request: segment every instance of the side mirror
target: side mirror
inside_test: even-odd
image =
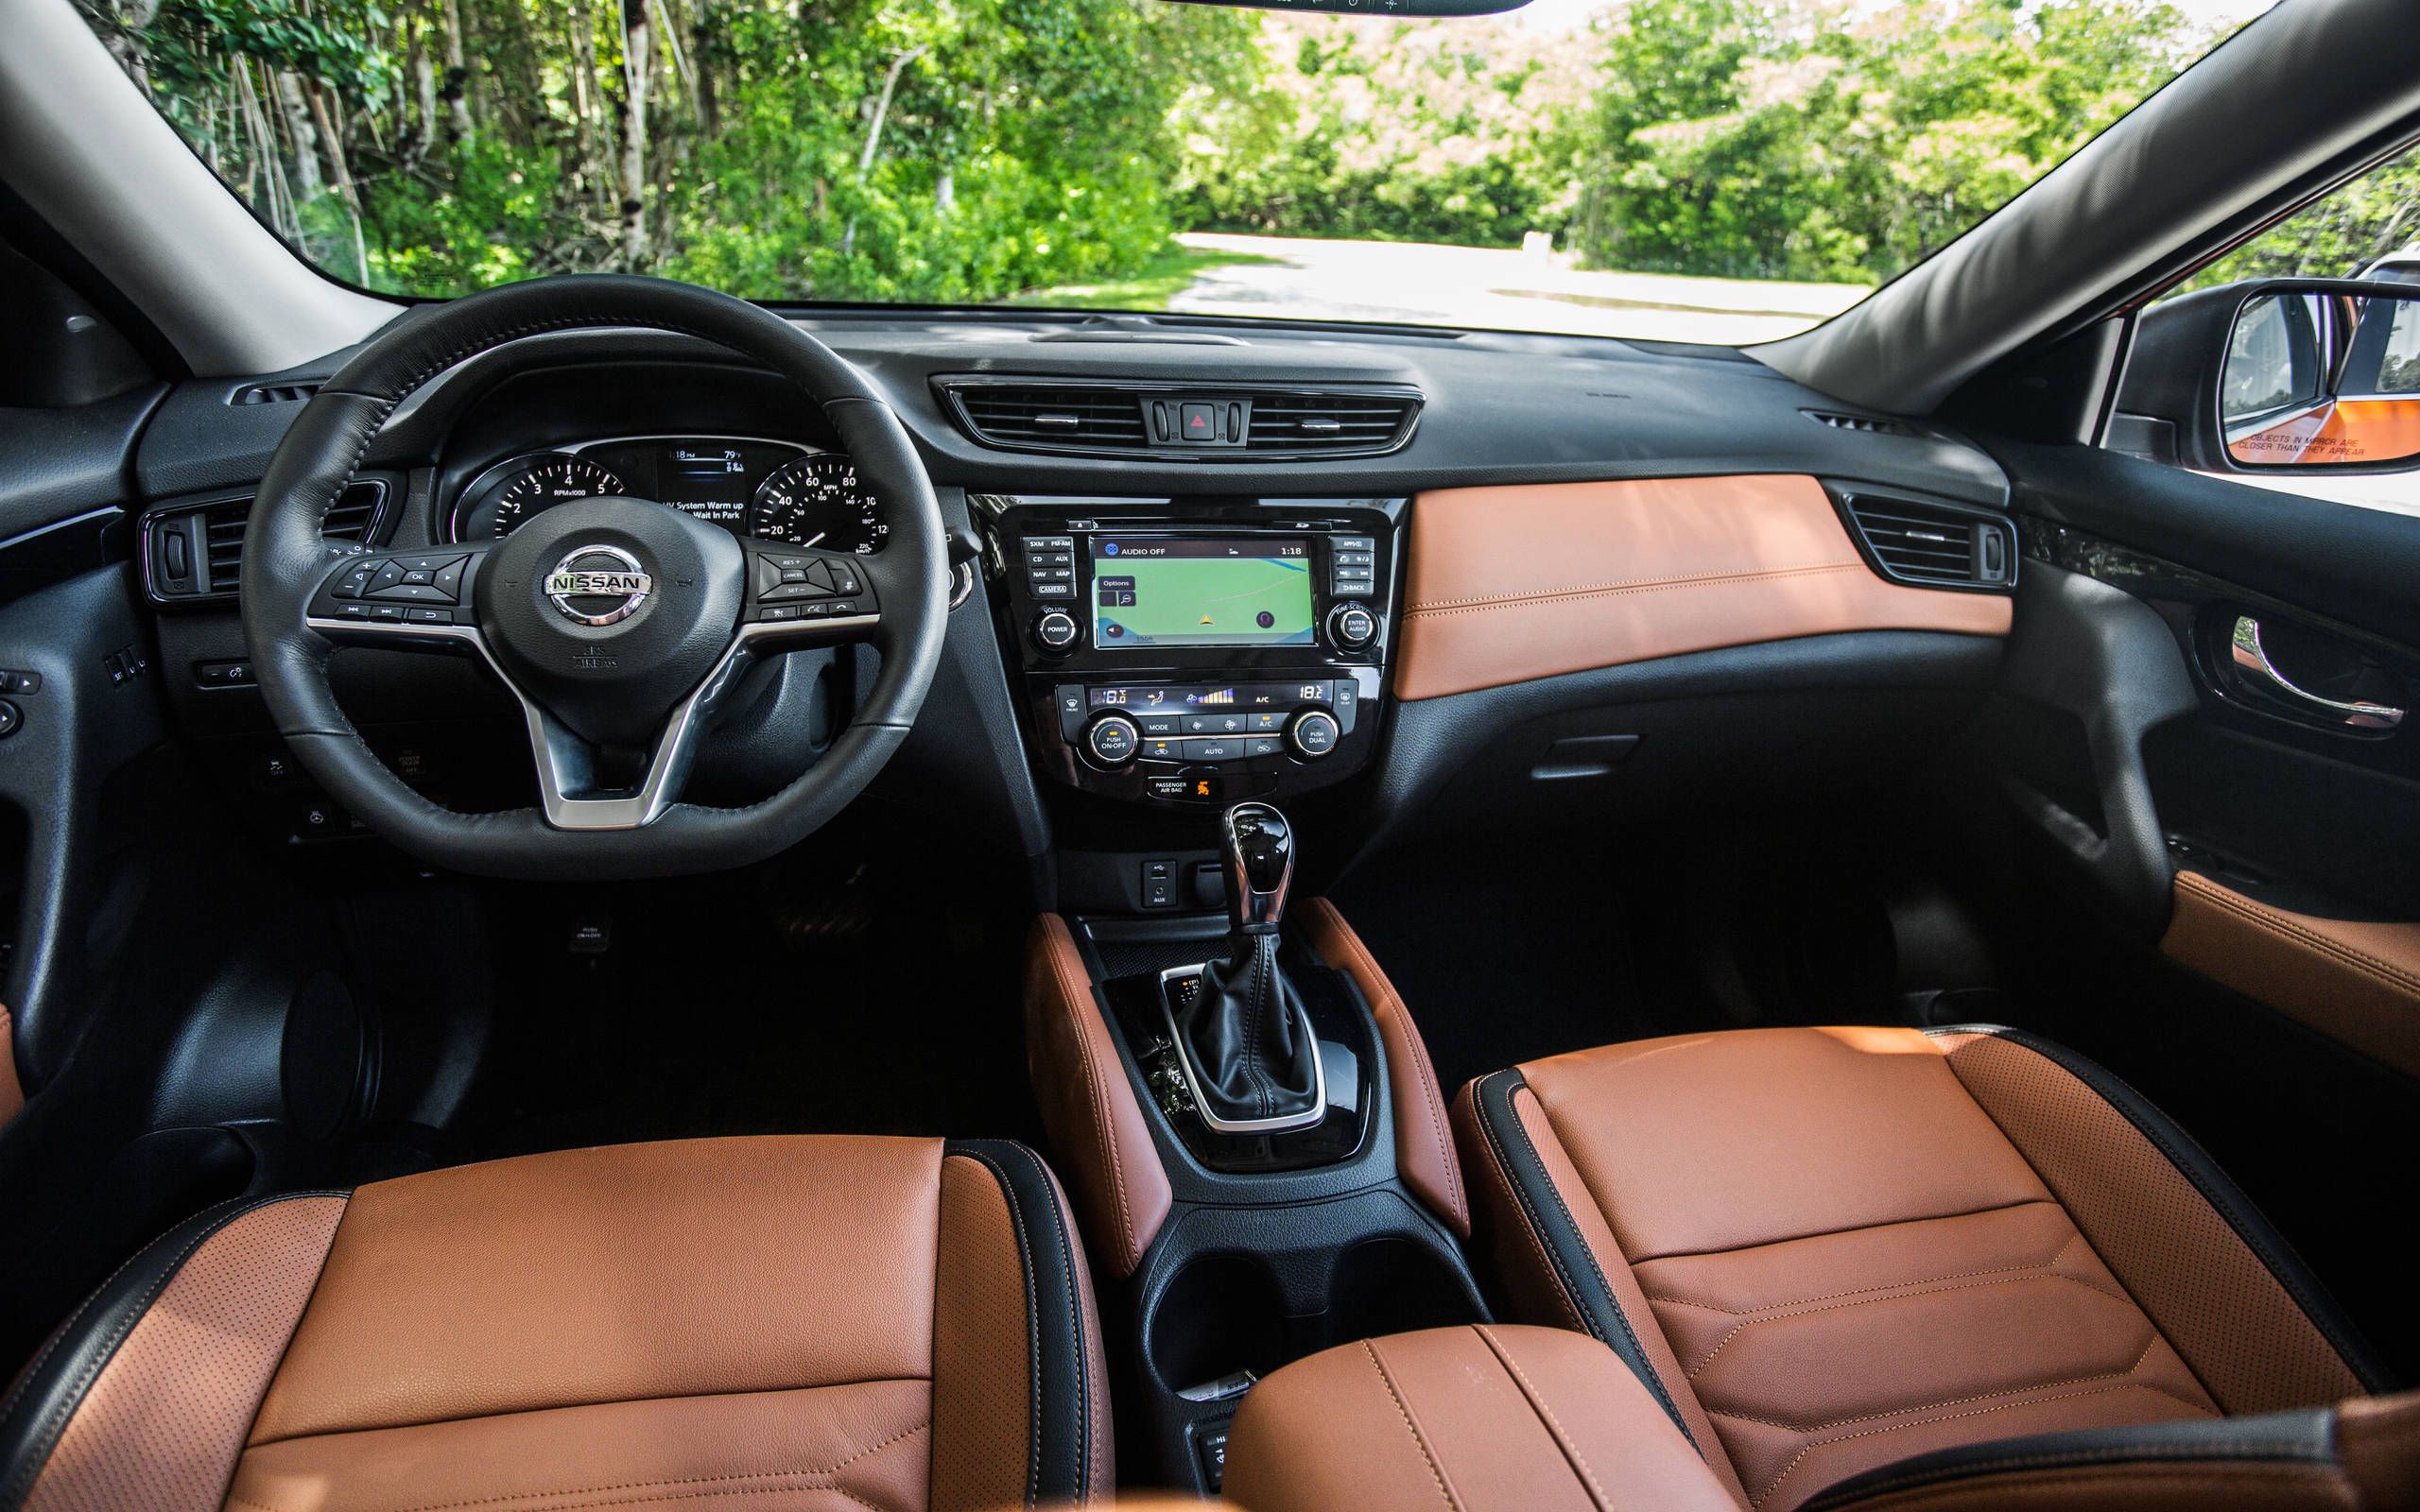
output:
[[[2394,472],[2420,469],[2420,286],[2357,281],[2264,280],[2221,286],[2162,301],[2141,316],[2113,423],[2112,443],[2160,460],[2211,472]]]

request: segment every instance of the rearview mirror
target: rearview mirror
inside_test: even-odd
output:
[[[2347,280],[2263,280],[2225,285],[2162,301],[2142,315],[2118,408],[2135,437],[2156,438],[2159,458],[2205,472],[2392,472],[2420,469],[2420,286]]]

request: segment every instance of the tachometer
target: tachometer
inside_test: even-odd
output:
[[[623,478],[612,470],[569,454],[538,454],[499,463],[476,479],[458,500],[452,518],[452,540],[465,541],[502,537],[535,514],[561,503],[602,495],[624,495],[630,491]]]
[[[854,461],[836,453],[799,457],[773,471],[757,489],[750,518],[750,535],[804,547],[871,556],[881,549],[890,530],[879,501],[861,484]]]

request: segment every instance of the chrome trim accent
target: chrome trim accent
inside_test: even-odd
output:
[[[1163,1016],[1179,1072],[1194,1103],[1194,1109],[1211,1130],[1223,1134],[1267,1134],[1286,1132],[1315,1126],[1326,1118],[1328,1104],[1325,1057],[1319,1053],[1320,1040],[1305,1008],[1297,1001],[1294,1012],[1312,1048],[1315,1075],[1313,1101],[1306,1112],[1264,1119],[1227,1121],[1213,1113],[1201,1089],[1206,1079],[1200,1073],[1176,1024],[1171,999],[1173,982],[1185,976],[1204,974],[1207,963],[1169,969],[1159,974],[1158,987]]]
[[[2263,646],[2259,621],[2248,615],[2238,615],[2231,635],[2231,656],[2234,665],[2253,685],[2317,718],[2326,719],[2351,729],[2389,730],[2397,729],[2407,714],[2405,710],[2363,700],[2340,701],[2310,693],[2294,684],[2273,664]]]
[[[1234,803],[1220,815],[1219,826],[1222,864],[1228,887],[1230,920],[1236,932],[1267,932],[1277,927],[1285,908],[1293,871],[1293,835],[1291,824],[1274,806],[1258,800]],[[1253,887],[1236,832],[1236,820],[1247,815],[1267,815],[1280,825],[1286,845],[1285,870],[1272,888],[1263,890]]]
[[[636,612],[653,593],[653,579],[631,552],[605,543],[572,548],[556,565],[545,579],[545,594],[559,611],[576,623],[592,627],[612,627]],[[574,597],[609,597],[619,594],[623,601],[615,608],[599,614],[585,614],[573,606]],[[582,572],[573,564],[589,556],[601,556],[621,564],[622,573]],[[611,586],[593,588],[582,586],[590,579],[606,579]]]
[[[952,567],[952,584],[947,605],[948,610],[955,610],[963,605],[974,593],[977,580],[972,562],[960,560]]]
[[[668,717],[641,786],[632,793],[610,798],[580,797],[573,790],[587,767],[587,746],[521,691],[493,656],[476,627],[305,618],[306,627],[340,638],[469,645],[522,707],[535,762],[545,818],[553,828],[568,831],[628,830],[650,825],[673,805],[696,754],[696,746],[716,700],[749,664],[752,646],[761,642],[829,643],[849,638],[843,632],[872,629],[881,622],[879,612],[817,621],[741,624],[721,658]]]

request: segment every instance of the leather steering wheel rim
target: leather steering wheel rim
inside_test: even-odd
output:
[[[247,522],[240,582],[242,621],[261,690],[277,728],[307,772],[376,833],[423,860],[458,871],[528,880],[603,880],[686,874],[749,865],[798,844],[864,789],[902,743],[931,684],[947,622],[946,533],[930,481],[906,428],[860,372],[819,340],[769,310],[697,286],[635,276],[584,274],[507,285],[400,318],[346,363],[305,406],[276,449]],[[725,810],[674,802],[650,822],[616,829],[558,829],[538,807],[488,814],[457,813],[418,795],[380,762],[336,702],[326,666],[339,642],[306,622],[313,597],[339,563],[364,549],[324,541],[320,525],[386,419],[406,397],[441,372],[493,348],[546,333],[602,328],[648,328],[703,339],[773,370],[818,404],[889,515],[878,623],[866,637],[880,653],[880,672],[854,717],[815,765],[760,803]]]

